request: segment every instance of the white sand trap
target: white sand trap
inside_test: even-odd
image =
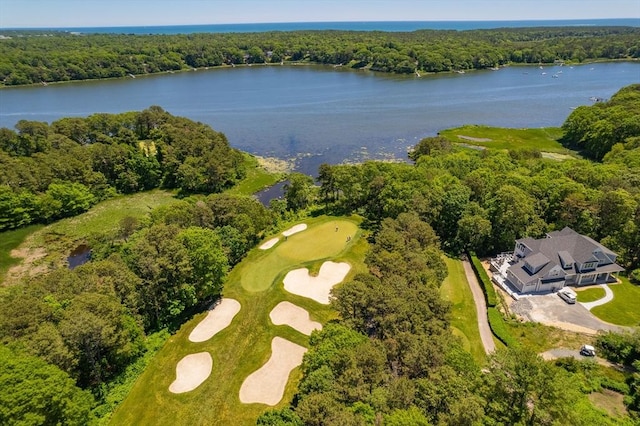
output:
[[[208,378],[212,369],[212,360],[211,355],[207,352],[192,354],[186,356],[178,362],[176,369],[176,380],[169,386],[169,391],[173,393],[182,393],[194,390]]]
[[[323,304],[329,304],[329,294],[333,286],[343,281],[351,268],[348,263],[337,263],[329,261],[322,264],[318,276],[314,277],[309,275],[308,269],[303,268],[290,271],[284,278],[284,289],[291,293],[312,299]]]
[[[307,228],[307,224],[298,224],[287,230],[281,233],[286,237],[287,237],[299,232],[303,231]]]
[[[286,301],[283,301],[276,306],[269,314],[272,322],[276,325],[287,325],[304,334],[310,335],[313,330],[321,330],[322,326],[321,323],[310,320],[308,311],[298,306]]]
[[[223,298],[220,303],[210,310],[208,314],[193,330],[189,336],[189,340],[192,342],[202,342],[209,339],[228,326],[239,311],[241,307],[240,303],[233,299]]]
[[[262,403],[267,405],[274,406],[282,399],[289,375],[291,371],[302,363],[303,356],[307,349],[301,346],[279,337],[274,337],[271,344],[272,354],[269,360],[262,367],[251,374],[246,378],[241,387],[239,394],[240,401],[245,404],[254,403]]]
[[[266,250],[272,248],[279,240],[279,238],[277,237],[267,241],[260,246],[259,245],[259,249],[264,250]]]

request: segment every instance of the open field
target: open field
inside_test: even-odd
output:
[[[629,282],[628,278],[624,277],[619,277],[621,283],[617,284],[610,284],[609,287],[614,294],[614,299],[608,303],[592,308],[591,313],[602,320],[613,324],[625,326],[638,326],[640,323],[640,310],[638,307],[638,301],[640,301],[640,285],[635,285]]]
[[[486,357],[478,327],[475,303],[460,260],[446,257],[444,259],[447,265],[448,275],[441,286],[440,291],[441,296],[452,304],[451,317],[451,323],[454,335],[461,338],[464,348],[471,353],[475,360],[480,364],[484,364]]]
[[[111,418],[111,424],[126,424],[182,425],[205,424],[236,425],[255,424],[255,419],[270,406],[261,403],[241,404],[239,394],[242,384],[247,377],[261,368],[271,357],[272,340],[277,336],[304,347],[308,347],[308,337],[287,325],[274,325],[268,315],[281,302],[288,301],[309,312],[311,320],[324,324],[337,314],[327,306],[307,298],[290,294],[284,290],[282,279],[289,270],[306,267],[316,270],[325,259],[349,263],[352,267],[349,277],[366,270],[363,260],[368,245],[357,228],[358,220],[354,218],[337,218],[324,216],[307,220],[308,229],[280,241],[276,247],[267,250],[254,249],[229,275],[223,293],[225,297],[237,300],[242,307],[229,326],[206,341],[199,343],[189,342],[188,335],[208,313],[197,314],[170,338],[135,384],[128,396]],[[213,364],[210,377],[193,391],[174,395],[168,389],[175,378],[175,366],[186,354],[208,352],[212,355]],[[274,407],[284,407],[292,397],[301,375],[298,367],[289,376],[282,399]],[[346,243],[346,231],[351,231],[352,240]],[[345,235],[338,235],[344,229]],[[265,241],[273,237],[268,235]]]
[[[563,146],[557,141],[562,137],[563,133],[561,129],[553,127],[545,128],[523,129],[517,129],[493,127],[476,125],[466,125],[461,127],[444,130],[439,133],[442,136],[455,143],[461,143],[495,149],[517,149],[538,150],[542,152],[547,152],[561,154],[574,154]]]

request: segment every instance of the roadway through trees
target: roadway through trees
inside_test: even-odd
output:
[[[462,262],[467,280],[470,288],[472,292],[476,307],[478,325],[481,339],[486,353],[489,354],[496,349],[491,330],[488,322],[486,302],[484,295],[469,261],[465,259]]]

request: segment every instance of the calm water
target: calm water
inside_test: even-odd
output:
[[[236,32],[296,31],[301,30],[337,30],[407,32],[422,29],[447,30],[463,30],[501,28],[505,27],[576,26],[640,26],[640,18],[628,18],[626,19],[593,19],[571,20],[526,20],[504,21],[425,21],[347,22],[307,22],[273,23],[231,24],[203,25],[153,26],[104,27],[49,28],[45,30],[59,30],[83,33],[157,34],[225,33]]]
[[[511,127],[560,126],[575,106],[592,104],[591,97],[608,98],[623,86],[640,82],[640,63],[596,63],[572,67],[509,67],[498,70],[434,76],[393,76],[368,72],[309,66],[258,66],[196,71],[119,80],[84,82],[34,87],[0,89],[0,127],[13,127],[18,120],[24,119],[50,122],[65,116],[85,116],[98,112],[117,113],[159,105],[171,113],[203,122],[226,134],[232,146],[258,155],[294,159],[298,170],[314,175],[321,162],[335,163],[385,158],[406,158],[407,149],[425,136],[435,135],[439,130],[465,124],[482,124]]]

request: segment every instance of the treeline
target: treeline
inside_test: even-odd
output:
[[[226,137],[207,126],[181,117],[175,117],[156,106],[143,111],[118,114],[95,114],[86,118],[63,118],[51,124],[22,120],[17,123],[16,130],[0,128],[0,231],[19,227],[36,222],[46,223],[83,212],[97,202],[119,193],[126,194],[157,188],[178,189],[182,194],[219,192],[230,187],[245,175],[245,169],[242,154],[229,146]]]
[[[450,306],[440,298],[439,286],[446,273],[438,238],[433,229],[413,211],[382,220],[366,259],[369,270],[333,290],[331,305],[340,313],[340,320],[327,324],[323,330],[312,334],[309,348],[302,365],[303,377],[291,406],[267,412],[256,421],[258,425],[289,426],[370,425],[376,424],[393,425],[556,424],[563,425],[616,424],[592,407],[585,394],[600,388],[602,377],[592,366],[572,362],[556,365],[543,361],[534,351],[518,349],[501,350],[491,355],[482,371],[453,335],[449,324]],[[569,399],[571,404],[558,403]]]
[[[634,84],[619,91],[607,102],[598,102],[592,106],[582,106],[573,111],[563,125],[564,132],[563,143],[580,150],[593,159],[600,160],[612,149],[614,145],[626,141],[640,147],[640,91],[640,84]],[[620,150],[619,146],[616,151]]]
[[[170,35],[133,35],[97,34],[77,35],[60,32],[4,32],[9,38],[0,40],[0,80],[7,86],[65,81],[120,77],[225,65],[300,62],[337,65],[391,73],[436,72],[490,68],[510,63],[521,64],[552,63],[556,61],[578,62],[601,59],[627,59],[640,57],[640,29],[632,27],[578,27],[546,28],[509,28],[465,31],[425,30],[410,32],[305,31],[285,32]]]
[[[601,163],[578,159],[559,161],[541,159],[539,153],[514,149],[507,152],[493,150],[477,151],[456,147],[443,137],[431,137],[421,140],[410,155],[416,165],[373,162],[355,165],[321,165],[318,177],[321,187],[317,193],[301,190],[312,183],[301,178],[291,180],[291,188],[285,195],[295,200],[294,206],[318,202],[329,211],[340,213],[356,212],[364,216],[374,229],[386,218],[394,218],[405,212],[415,212],[437,232],[445,251],[455,254],[470,250],[482,255],[512,250],[515,240],[524,236],[542,237],[546,232],[568,226],[599,241],[620,255],[617,260],[630,270],[640,266],[640,129],[634,126],[605,156]],[[637,93],[637,85],[622,90],[612,101],[625,109],[624,99],[636,100],[627,93]],[[599,109],[598,104],[589,108]]]
[[[0,314],[0,424],[52,424],[84,425],[111,412],[126,393],[114,391],[118,383],[132,379],[127,371],[152,345],[154,335],[162,330],[175,330],[190,315],[215,301],[221,293],[227,273],[274,223],[275,216],[254,198],[223,194],[194,196],[154,210],[146,225],[128,217],[121,222],[118,232],[106,234],[94,241],[92,261],[74,269],[57,269],[46,275],[28,279],[1,292],[0,301],[4,307]]]

